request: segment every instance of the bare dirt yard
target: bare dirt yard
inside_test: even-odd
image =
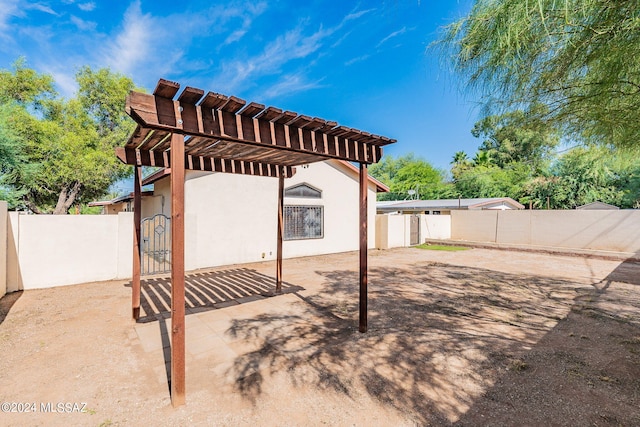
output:
[[[450,252],[406,248],[370,252],[369,331],[364,335],[357,331],[358,296],[357,253],[284,260],[285,294],[268,298],[261,296],[273,284],[274,262],[220,268],[189,275],[187,289],[187,404],[174,410],[169,393],[168,282],[149,278],[143,286],[143,316],[138,324],[130,319],[130,288],[127,282],[94,283],[10,294],[0,301],[0,425],[229,425],[310,425],[603,426],[640,426],[640,264],[615,261],[486,249]]]

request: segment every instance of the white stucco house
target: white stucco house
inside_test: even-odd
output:
[[[187,171],[185,182],[185,269],[191,270],[216,266],[276,259],[277,238],[277,202],[278,180],[274,178],[218,173]],[[350,251],[359,249],[359,169],[350,163],[338,160],[330,160],[298,167],[294,177],[285,179],[284,204],[284,230],[283,257],[288,258]],[[153,184],[153,192],[142,199],[142,218],[160,214],[170,217],[170,169],[162,169],[143,180],[144,187]],[[368,209],[368,247],[375,248],[376,193],[389,191],[385,185],[369,176]]]

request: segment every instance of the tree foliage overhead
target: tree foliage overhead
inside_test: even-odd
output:
[[[125,96],[135,87],[131,79],[104,69],[94,71],[87,67],[81,68],[75,76],[80,89],[74,98],[64,99],[56,95],[51,77],[26,68],[24,61],[20,60],[14,64],[13,70],[0,70],[0,185],[6,199],[16,208],[25,207],[37,213],[65,214],[74,203],[91,201],[104,195],[111,184],[131,172],[115,158],[114,147],[121,144],[128,133],[132,131],[134,124],[124,113]]]
[[[484,92],[487,108],[505,111],[524,108],[531,117],[535,116],[558,127],[574,138],[621,145],[637,144],[640,139],[640,19],[640,10],[637,0],[476,0],[469,15],[448,26],[442,45],[459,73],[465,76],[471,88]],[[539,110],[538,105],[545,105],[547,109]]]
[[[411,198],[432,199],[446,198],[451,196],[453,189],[451,185],[445,182],[445,172],[434,168],[432,165],[411,153],[406,155],[395,158],[389,155],[384,157],[381,162],[371,165],[368,172],[377,179],[386,184],[390,189],[390,193],[381,193],[378,200],[402,200]]]

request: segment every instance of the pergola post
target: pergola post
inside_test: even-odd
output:
[[[278,212],[277,235],[276,273],[276,293],[282,293],[282,275],[283,241],[283,203],[284,181],[284,167],[280,166],[278,168]]]
[[[184,244],[184,186],[185,178],[184,135],[173,133],[171,137],[171,147],[170,151],[171,161],[171,248],[172,252],[171,287],[171,400],[174,407],[185,404],[185,285]]]
[[[138,320],[140,313],[140,300],[141,284],[140,280],[141,270],[141,166],[136,165],[134,168],[134,224],[133,247],[133,260],[132,283],[132,316],[134,320]]]
[[[367,292],[368,278],[367,274],[368,264],[367,254],[368,244],[367,226],[368,220],[367,216],[368,206],[368,184],[367,165],[361,162],[359,177],[359,200],[360,202],[359,209],[360,254],[359,297],[359,332],[363,333],[367,331]]]

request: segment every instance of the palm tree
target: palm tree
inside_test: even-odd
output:
[[[475,166],[486,166],[484,167],[490,166],[493,162],[490,154],[486,151],[478,151],[475,156],[473,160]]]
[[[453,160],[450,162],[455,166],[461,166],[468,165],[469,161],[467,154],[463,151],[459,151],[455,153],[454,152]]]

